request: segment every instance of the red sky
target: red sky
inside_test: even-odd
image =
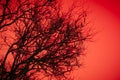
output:
[[[75,72],[75,74],[76,80],[120,80],[120,1],[118,0],[88,0],[88,2],[90,13],[88,14],[90,23],[90,25],[94,27],[95,29],[96,30],[100,32],[94,37],[94,42],[88,44],[88,49],[86,50],[87,54],[84,58],[83,65],[80,70]]]
[[[93,0],[94,3],[101,6],[102,8],[103,6],[106,10],[111,11],[109,12],[117,16],[118,17],[120,17],[120,1],[118,0]]]
[[[75,74],[73,75],[76,79],[74,80],[120,80],[120,1],[118,0],[88,0],[87,3],[89,6],[90,13],[88,15],[90,23],[91,21],[90,26],[94,27],[96,31],[99,31],[99,33],[93,38],[94,42],[88,43],[88,48],[86,51],[87,53],[85,57],[84,55],[83,66],[79,69],[81,70],[75,71]],[[66,4],[67,6],[69,2],[73,0],[65,0]],[[81,0],[77,0],[75,1],[79,1]]]

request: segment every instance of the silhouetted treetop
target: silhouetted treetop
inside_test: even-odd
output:
[[[84,42],[88,39],[90,38],[90,33],[85,31],[87,25],[86,24],[86,11],[83,9],[79,9],[79,11],[77,11],[77,14],[75,13],[77,8],[73,7],[68,10],[68,12],[63,12],[61,3],[57,0],[1,0],[0,3],[1,8],[0,11],[0,25],[1,33],[0,31],[2,42],[4,43],[3,47],[6,46],[7,48],[6,53],[3,53],[3,56],[0,62],[0,80],[36,80],[40,79],[43,80],[47,77],[48,80],[52,80],[53,78],[59,80],[68,79],[68,77],[67,73],[73,71],[76,67],[80,67],[81,65],[80,61],[79,60],[81,54],[82,56],[84,49]],[[4,33],[11,32],[12,36],[13,37]],[[16,3],[13,6],[12,3]],[[15,9],[12,7],[15,6]]]

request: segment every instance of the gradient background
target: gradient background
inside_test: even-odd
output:
[[[94,27],[96,31],[100,31],[99,32],[98,34],[94,36],[93,40],[95,41],[87,44],[88,47],[86,51],[87,55],[82,57],[84,58],[82,67],[78,70],[74,71],[74,74],[72,75],[75,79],[76,80],[120,80],[120,1],[118,0],[87,0],[87,2],[86,4],[88,5],[90,13],[88,13],[88,18],[90,22],[90,26]],[[71,2],[75,0],[64,0],[65,2],[65,8],[70,5]],[[81,0],[77,0],[75,1],[79,1]]]
[[[96,30],[100,32],[93,38],[94,42],[90,43],[89,42],[87,46],[89,48],[86,50],[87,54],[88,55],[84,56],[83,65],[80,70],[77,71],[76,70],[74,75],[71,75],[75,77],[75,80],[120,80],[120,1],[118,0],[87,0],[87,5],[89,6],[89,10],[90,12],[88,15],[90,23],[90,26],[94,27],[95,29]],[[65,0],[67,6],[68,5],[70,0]],[[81,0],[77,0],[79,1]]]

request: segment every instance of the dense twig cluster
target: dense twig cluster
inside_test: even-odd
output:
[[[62,11],[60,6],[59,1],[55,0],[1,0],[0,4],[1,8],[0,15],[0,23],[1,35],[3,32],[10,31],[13,35],[14,33],[14,37],[11,37],[12,41],[8,38],[3,35],[2,38],[8,48],[7,52],[4,55],[0,62],[0,80],[36,80],[37,78],[41,78],[42,80],[42,74],[45,76],[53,76],[57,79],[61,79],[66,78],[66,73],[72,71],[76,65],[78,68],[80,65],[78,58],[83,52],[84,47],[83,45],[85,40],[89,38],[89,34],[84,34],[83,30],[86,25],[85,21],[86,17],[86,15],[85,11],[81,10],[78,15],[74,15],[74,7],[70,9],[70,11],[65,13],[63,12]],[[11,1],[14,1],[16,8],[12,9],[13,8],[12,4],[13,2]],[[9,57],[12,57],[12,60],[10,61]],[[75,19],[74,16],[78,16]],[[5,31],[3,30],[6,29]]]

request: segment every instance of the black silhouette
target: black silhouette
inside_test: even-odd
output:
[[[41,79],[41,80],[46,77],[50,80],[54,78],[58,80],[62,80],[63,78],[68,79],[67,74],[68,73],[72,71],[76,67],[80,67],[80,64],[81,65],[79,61],[80,55],[84,54],[83,53],[84,47],[84,43],[90,36],[89,32],[85,33],[84,34],[84,30],[86,26],[85,20],[86,18],[87,17],[83,15],[86,15],[85,11],[80,10],[78,16],[77,16],[74,11],[75,7],[73,7],[67,12],[62,12],[59,2],[56,1],[58,0],[34,0],[34,2],[31,2],[31,0],[6,0],[4,4],[4,0],[1,0],[0,5],[1,10],[0,15],[0,34],[2,42],[1,43],[1,49],[7,46],[6,53],[0,53],[4,57],[0,57],[0,80],[34,80]],[[74,18],[75,14],[78,18]],[[17,5],[13,6],[13,3]],[[6,33],[10,32],[8,35]],[[12,36],[9,35],[12,34]]]

